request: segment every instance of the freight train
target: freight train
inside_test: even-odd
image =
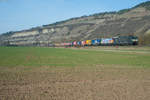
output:
[[[52,47],[74,47],[89,46],[121,46],[134,45],[138,45],[138,37],[134,36],[116,36],[118,37],[108,38],[102,38],[90,40],[76,41],[69,42],[63,43],[50,43],[46,42],[44,44],[43,42],[41,43],[39,42],[31,44],[25,45],[26,44],[22,45],[24,44],[17,45],[19,44],[12,44],[11,41],[5,41],[2,46],[37,46]]]
[[[65,43],[57,44],[53,44],[56,46],[60,46],[69,47],[73,46],[73,47],[88,46],[123,46],[134,45],[138,45],[138,37],[134,36],[116,36],[118,37],[108,38],[102,38],[90,40],[78,41],[69,42]]]

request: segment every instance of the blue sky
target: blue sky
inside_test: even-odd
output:
[[[0,34],[5,32],[12,31],[16,31],[24,29],[26,29],[38,26],[54,23],[54,22],[59,21],[65,20],[69,18],[75,17],[79,17],[84,15],[88,15],[101,12],[110,11],[116,11],[127,8],[130,8],[140,3],[149,0],[0,0]]]

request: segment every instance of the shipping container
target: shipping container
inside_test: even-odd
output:
[[[73,44],[69,43],[64,43],[64,46],[71,46]]]
[[[101,40],[101,44],[104,45],[113,45],[114,41],[112,38],[102,38]]]
[[[79,46],[81,46],[81,41],[78,41],[77,44]]]
[[[86,45],[89,46],[91,45],[91,40],[86,40]]]
[[[73,46],[77,46],[77,41],[74,41],[73,44]]]
[[[95,43],[97,44],[95,45],[100,45],[101,39],[96,39]]]
[[[86,41],[81,41],[81,45],[84,46],[86,45]]]
[[[91,40],[91,44],[94,45],[96,44],[96,40]]]
[[[99,39],[95,39],[97,40],[92,40],[92,45],[98,46],[99,45],[100,45],[101,40]]]
[[[55,45],[54,43],[55,47],[60,47],[62,45],[59,43],[55,43]]]

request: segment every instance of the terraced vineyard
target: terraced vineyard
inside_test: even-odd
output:
[[[44,48],[36,47],[38,48],[28,47],[0,47],[0,99],[17,100],[23,99],[28,100],[90,100],[144,100],[149,100],[150,98],[150,51],[150,47],[107,47],[85,48]]]

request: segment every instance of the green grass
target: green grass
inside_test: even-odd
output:
[[[146,68],[150,68],[150,53],[144,53],[124,52],[117,52],[105,51],[91,50],[87,50],[81,49],[83,50],[77,49],[57,48],[49,48],[31,47],[0,47],[0,67],[10,67],[27,66],[31,66],[35,67],[42,66],[47,66],[66,67],[70,67],[83,66],[83,67],[87,66],[106,65],[122,66],[133,67]]]

